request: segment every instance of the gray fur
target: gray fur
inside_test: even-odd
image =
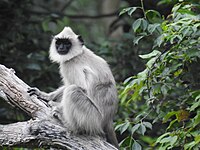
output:
[[[64,125],[70,129],[74,133],[84,133],[94,135],[106,135],[108,142],[109,142],[118,148],[118,144],[115,133],[113,127],[113,118],[117,110],[117,106],[118,102],[117,93],[115,85],[115,81],[108,65],[105,60],[100,57],[96,55],[82,44],[80,42],[77,37],[79,37],[69,27],[65,27],[62,32],[55,36],[55,37],[52,41],[50,48],[50,58],[51,60],[60,64],[60,72],[64,85],[64,86],[53,92],[45,95],[44,93],[46,99],[50,100],[58,101],[57,108],[62,111],[62,116],[64,121]],[[56,53],[55,42],[55,38],[64,38],[69,38],[72,42],[72,47],[68,53],[68,54],[62,56]]]

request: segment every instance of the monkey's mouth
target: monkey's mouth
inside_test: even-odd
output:
[[[57,49],[58,54],[63,55],[67,54],[69,51],[69,50],[64,49],[66,50],[62,49]]]

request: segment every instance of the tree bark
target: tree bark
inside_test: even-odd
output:
[[[63,126],[61,121],[53,114],[53,110],[49,105],[37,98],[37,96],[29,96],[27,91],[30,87],[16,76],[13,69],[9,69],[2,65],[0,65],[0,97],[13,106],[21,109],[29,115],[31,119],[27,121],[14,123],[6,125],[0,125],[0,146],[7,146],[11,147],[12,146],[31,147],[36,148],[36,147],[47,148],[63,149],[82,150],[115,150],[117,149],[105,141],[102,137],[85,135],[73,135]]]

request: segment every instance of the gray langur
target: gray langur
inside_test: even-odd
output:
[[[114,78],[108,65],[105,60],[95,54],[85,46],[81,36],[75,34],[70,27],[65,27],[62,32],[53,37],[50,47],[50,59],[54,62],[59,62],[60,72],[64,85],[53,92],[49,93],[45,93],[40,91],[35,88],[29,89],[30,95],[36,95],[49,102],[55,100],[57,109],[61,111],[61,115],[64,125],[68,128],[74,133],[84,133],[94,135],[106,136],[108,142],[118,148],[118,144],[114,130],[113,125],[113,118],[117,110],[118,101]]]

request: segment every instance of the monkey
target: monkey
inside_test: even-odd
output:
[[[59,64],[60,73],[63,82],[63,86],[54,91],[50,93],[46,93],[41,91],[36,88],[32,88],[28,90],[30,95],[36,95],[49,103],[53,103],[58,111],[61,111],[61,116],[64,126],[66,127],[75,134],[84,133],[91,135],[98,135],[106,137],[107,141],[113,145],[117,148],[119,148],[115,132],[113,126],[113,118],[117,111],[118,103],[118,99],[117,95],[116,84],[114,78],[107,62],[102,58],[98,56],[85,46],[84,41],[81,36],[74,33],[70,27],[64,27],[64,29],[58,34],[53,37],[50,45],[49,52],[49,56],[51,61]]]

